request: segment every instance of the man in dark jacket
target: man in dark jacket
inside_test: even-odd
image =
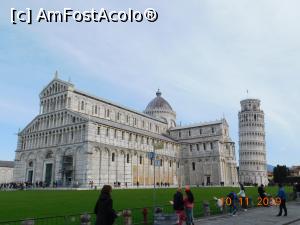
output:
[[[112,187],[109,185],[104,185],[101,191],[100,197],[99,198],[97,202],[95,207],[94,212],[96,215],[96,225],[112,225],[114,222],[117,216],[116,212],[113,209],[113,202],[111,197]]]
[[[265,185],[261,184],[258,189],[258,193],[259,195],[262,199],[263,200],[266,196],[265,189],[264,191],[264,186]]]
[[[181,188],[178,188],[177,192],[174,194],[173,201],[173,208],[175,211],[178,217],[179,223],[178,221],[178,225],[182,225],[184,220],[185,220],[184,205],[183,196]]]
[[[279,213],[278,212],[277,216],[281,216],[282,214],[282,208],[284,211],[284,216],[287,216],[286,200],[286,195],[282,184],[279,184],[279,190],[277,196],[278,197],[280,198],[280,202]]]

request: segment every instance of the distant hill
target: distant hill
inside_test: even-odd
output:
[[[275,166],[267,164],[267,171],[269,172],[273,172],[273,170]]]

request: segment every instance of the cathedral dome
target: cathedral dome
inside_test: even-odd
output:
[[[162,97],[161,96],[162,94],[160,90],[158,89],[157,93],[156,91],[156,96],[147,106],[144,112],[145,113],[151,116],[161,119],[167,123],[169,128],[171,127],[175,127],[176,125],[176,112],[174,111],[173,110],[170,104]]]
[[[173,112],[173,110],[169,103],[160,95],[162,94],[159,89],[156,93],[156,97],[148,104],[145,110],[145,113],[156,110],[162,111]]]

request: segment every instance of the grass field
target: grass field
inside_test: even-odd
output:
[[[22,191],[0,192],[0,221],[13,220],[20,219],[63,215],[78,214],[85,212],[92,212],[96,201],[99,195],[99,191],[90,190],[84,191],[69,191],[56,190],[52,191]],[[153,189],[132,189],[130,190],[113,190],[112,196],[114,201],[114,209],[119,210],[129,208],[140,208],[153,205]],[[238,191],[238,188],[224,187],[212,187],[208,188],[204,187],[192,188],[195,197],[195,201],[200,203],[204,200],[212,200],[212,196],[221,197],[225,197],[231,190]],[[169,204],[176,189],[157,189],[156,192],[157,205],[164,205]],[[246,194],[254,199],[254,202],[257,198],[257,188],[253,187],[246,188]],[[277,192],[277,187],[267,187],[266,192],[273,195]],[[292,188],[286,188],[286,192],[291,192]]]

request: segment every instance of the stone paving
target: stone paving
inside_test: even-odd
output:
[[[262,207],[251,209],[246,212],[238,211],[236,216],[224,215],[218,216],[214,216],[200,219],[195,222],[195,225],[201,225],[206,224],[212,225],[216,224],[225,225],[237,225],[241,224],[246,225],[271,225],[269,224],[276,225],[289,225],[287,224],[296,225],[300,225],[300,202],[287,202],[288,217],[280,216],[282,217],[276,217],[279,211],[279,207]]]

